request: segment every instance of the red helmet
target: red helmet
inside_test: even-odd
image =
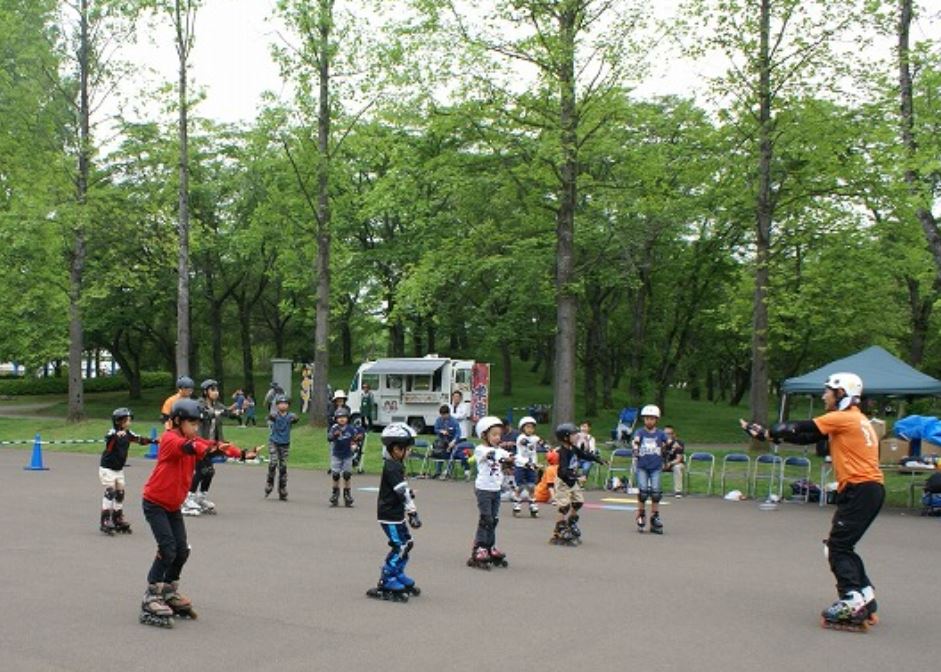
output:
[[[558,465],[559,461],[559,457],[558,452],[553,450],[547,453],[547,461],[549,465]]]

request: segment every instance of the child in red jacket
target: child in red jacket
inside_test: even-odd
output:
[[[177,591],[180,575],[189,553],[185,526],[181,510],[197,462],[208,454],[216,452],[232,457],[254,459],[254,453],[241,450],[229,444],[202,439],[198,435],[200,409],[196,400],[182,399],[173,404],[170,415],[171,428],[161,436],[156,465],[143,489],[142,504],[145,517],[151,528],[159,548],[148,575],[148,587],[141,606],[140,623],[172,628],[174,614],[188,619],[196,617],[190,600]]]

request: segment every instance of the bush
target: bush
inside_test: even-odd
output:
[[[50,394],[68,394],[68,380],[66,376],[61,377],[0,379],[0,395],[13,396],[41,395]],[[122,375],[94,378],[84,380],[84,391],[88,393],[95,392],[124,391],[129,389],[126,378]],[[174,383],[171,373],[163,372],[141,372],[141,388],[172,388]]]

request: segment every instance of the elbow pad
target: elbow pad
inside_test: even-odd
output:
[[[826,436],[819,431],[819,429],[813,420],[804,420],[802,421],[791,421],[774,425],[770,431],[770,435],[773,441],[778,442],[782,441],[790,443],[805,445],[818,442]]]

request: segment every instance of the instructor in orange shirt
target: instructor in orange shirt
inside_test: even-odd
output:
[[[755,439],[811,445],[827,437],[834,471],[838,482],[835,513],[826,547],[830,567],[835,577],[839,599],[821,613],[826,627],[860,627],[877,622],[875,594],[861,558],[855,551],[855,546],[878,514],[885,500],[884,478],[878,463],[878,439],[868,420],[859,407],[863,386],[861,378],[854,373],[841,372],[828,376],[822,397],[827,412],[813,420],[779,423],[768,430],[759,425],[740,421],[744,430]]]

